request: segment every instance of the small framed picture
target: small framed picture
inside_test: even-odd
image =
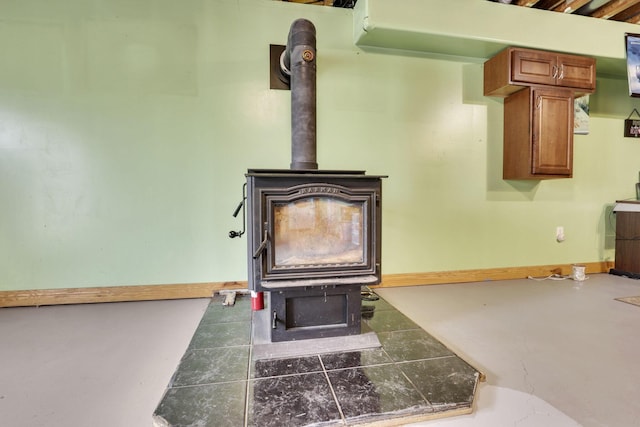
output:
[[[640,136],[640,114],[637,109],[634,108],[632,112],[629,116],[624,122],[624,137],[628,137],[639,138]],[[631,118],[635,113],[639,117],[635,120]]]
[[[589,134],[589,95],[585,95],[574,99],[574,134]]]
[[[625,35],[627,70],[628,77],[629,91],[630,96],[635,97],[640,97],[640,34],[625,33]]]

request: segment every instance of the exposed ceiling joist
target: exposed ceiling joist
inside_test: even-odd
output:
[[[572,13],[574,12],[591,1],[592,0],[565,0],[559,5],[554,8],[553,11],[565,13]]]
[[[608,19],[615,15],[623,12],[627,9],[639,3],[640,3],[640,0],[615,0],[607,3],[594,11],[590,16],[603,19]]]
[[[564,0],[541,0],[537,2],[536,3],[533,7],[539,9],[552,10],[558,6],[562,3],[564,3]]]
[[[490,1],[504,3],[512,5],[556,12],[574,14],[609,20],[636,24],[640,24],[640,0],[487,0]]]
[[[487,0],[489,1],[512,4],[512,5],[556,12],[582,15],[597,18],[636,24],[640,24],[640,0]],[[283,0],[281,1],[305,4],[352,8],[358,0]]]
[[[305,4],[327,6],[331,6],[345,8],[353,8],[358,0],[283,0],[281,1],[289,2]]]
[[[613,16],[611,19],[612,20],[636,23],[638,18],[640,18],[640,3],[639,3]],[[631,21],[634,20],[636,21]]]
[[[333,0],[284,0],[282,1],[297,3],[308,4],[319,5],[332,6],[333,4]]]
[[[516,3],[518,6],[531,7],[535,5],[540,0],[517,0],[517,3]]]

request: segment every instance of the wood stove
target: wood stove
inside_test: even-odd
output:
[[[249,170],[247,174],[247,210],[250,222],[248,232],[249,285],[253,292],[268,292],[270,299],[272,341],[360,334],[360,286],[377,284],[380,280],[381,188],[381,176],[366,175],[363,171],[275,170]]]
[[[250,169],[246,175],[246,196],[234,215],[244,206],[248,215],[247,221],[249,286],[253,296],[266,295],[268,316],[254,316],[254,322],[259,321],[262,330],[268,320],[272,341],[284,341],[360,334],[361,286],[379,284],[381,275],[381,176],[366,175],[364,171],[336,171],[318,170],[316,159],[316,69],[315,26],[305,19],[298,19],[291,25],[287,43],[271,71],[290,86],[292,119],[291,170]],[[230,237],[238,237],[245,233],[232,231]],[[264,304],[261,300],[253,309],[261,309]]]

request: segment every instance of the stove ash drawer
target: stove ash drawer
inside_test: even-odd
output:
[[[312,288],[270,292],[271,327],[271,338],[273,342],[352,335],[360,335],[361,323],[361,286],[341,286],[337,287],[328,287],[324,289]]]

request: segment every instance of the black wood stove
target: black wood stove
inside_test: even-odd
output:
[[[274,170],[250,170],[247,174],[247,211],[249,215],[248,246],[249,270],[249,287],[254,292],[269,292],[271,316],[272,341],[360,334],[360,286],[376,284],[380,282],[381,177],[365,175],[362,171]]]
[[[272,342],[361,334],[361,287],[379,283],[381,278],[381,184],[383,176],[366,175],[364,171],[318,170],[316,160],[315,28],[311,22],[301,19],[292,23],[287,44],[279,61],[279,77],[290,84],[292,100],[292,169],[281,170],[249,169],[246,175],[246,199],[248,251],[248,282],[254,298],[266,297],[267,316],[254,316],[254,319],[268,319]],[[231,238],[243,233],[231,232]],[[262,302],[253,307],[262,309]]]

